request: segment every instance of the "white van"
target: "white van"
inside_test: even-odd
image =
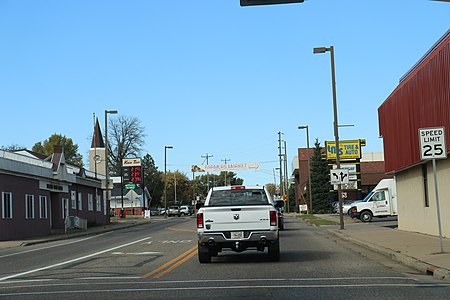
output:
[[[395,178],[390,179],[385,179],[381,180],[378,184],[361,202],[355,203],[353,207],[350,210],[350,215],[354,218],[360,218],[364,222],[370,222],[373,217],[379,217],[396,216],[398,212],[397,208],[397,204],[396,185]]]

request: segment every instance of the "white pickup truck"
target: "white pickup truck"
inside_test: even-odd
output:
[[[272,200],[265,187],[259,186],[228,186],[224,187],[215,187],[210,190],[203,207],[198,210],[197,215],[198,250],[199,263],[211,263],[211,257],[215,257],[224,249],[230,249],[237,252],[241,252],[252,248],[258,251],[263,251],[268,247],[268,258],[272,261],[278,261],[280,257],[280,252],[278,228],[277,211]],[[278,201],[275,206],[280,207],[284,205],[283,201]]]

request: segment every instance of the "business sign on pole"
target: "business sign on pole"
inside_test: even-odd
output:
[[[445,140],[445,127],[436,127],[434,128],[419,128],[419,136],[421,156],[421,160],[432,159],[443,159],[447,158],[447,152]]]
[[[360,159],[362,154],[361,153],[362,140],[340,140],[339,143],[340,159]],[[326,155],[327,160],[332,160],[336,159],[336,143],[333,141],[325,141],[325,145]]]
[[[358,178],[358,176],[359,172],[357,170],[357,164],[355,163],[341,163],[340,165],[341,169],[347,169],[348,171],[349,181],[355,180],[355,182]],[[332,168],[334,169],[338,168],[336,164],[333,164]]]
[[[358,190],[358,181],[354,180],[351,180],[347,183],[342,183],[341,186],[341,190],[345,191],[346,190]],[[338,184],[333,184],[333,190],[337,191],[338,189]]]
[[[125,167],[141,166],[141,159],[139,158],[127,158],[122,160],[122,166]]]
[[[130,182],[135,184],[139,186],[140,185],[142,184],[143,180],[143,174],[141,164],[141,159],[139,158],[132,158],[130,159],[123,159],[122,162],[122,182],[125,184]]]

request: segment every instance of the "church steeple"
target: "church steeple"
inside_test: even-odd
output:
[[[91,148],[105,148],[105,146],[99,123],[98,118],[96,118],[96,123],[94,127],[94,132],[91,145]]]
[[[100,174],[105,175],[105,156],[106,152],[105,145],[100,127],[99,123],[98,118],[96,118],[93,135],[91,145],[89,152],[89,170],[96,174]]]

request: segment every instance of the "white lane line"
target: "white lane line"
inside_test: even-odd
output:
[[[160,255],[164,253],[160,252],[144,252],[130,253],[118,252],[114,252],[110,254],[115,255],[137,255],[135,256],[144,255]]]
[[[267,278],[254,278],[203,280],[180,280],[158,281],[141,281],[143,280],[127,282],[123,281],[119,283],[123,285],[137,285],[141,284],[150,285],[157,285],[161,286],[166,285],[173,285],[188,284],[196,286],[203,284],[226,283],[235,282],[251,284],[255,282],[261,282],[262,285],[265,282],[287,282],[298,285],[304,283],[324,281],[322,285],[328,286],[327,282],[332,281],[336,285],[352,285],[352,283],[345,284],[345,283],[340,284],[336,281],[350,281],[357,280],[359,281],[358,285],[365,285],[366,283],[360,282],[366,280],[375,285],[374,280],[389,280],[387,281],[398,280],[399,282],[412,281],[412,283],[396,283],[399,284],[420,284],[417,279],[405,277],[350,277],[344,278],[340,277],[328,278],[274,278],[271,279]],[[142,277],[128,276],[101,276],[97,277],[79,277],[71,278],[71,280],[78,280],[82,281],[87,280],[91,281],[96,279],[101,280],[107,280],[107,282],[79,282],[75,283],[52,279],[17,280],[5,282],[0,282],[0,289],[7,289],[12,287],[11,284],[31,282],[30,283],[42,281],[44,283],[42,284],[24,287],[39,287],[62,286],[68,286],[111,285],[113,280],[142,279]],[[47,280],[51,283],[44,284]],[[22,288],[25,286],[16,286]],[[4,287],[3,285],[9,285]],[[385,284],[381,282],[380,284]]]
[[[414,288],[412,287],[421,288],[428,287],[432,288],[443,287],[449,287],[450,284],[345,284],[341,285],[334,284],[330,285],[261,285],[257,286],[253,285],[237,286],[218,286],[196,287],[184,287],[162,288],[135,288],[113,289],[70,290],[42,292],[37,291],[20,293],[22,292],[0,294],[0,297],[25,296],[31,295],[35,296],[39,295],[76,294],[84,294],[88,293],[91,295],[97,293],[109,293],[138,292],[161,292],[176,291],[189,290],[193,291],[212,290],[238,290],[242,289],[246,290],[255,289],[287,289],[291,288],[300,289],[308,289],[315,288],[313,289],[346,288],[361,288],[365,289],[370,288],[394,287],[401,288]]]
[[[149,237],[142,239],[122,245],[108,249],[88,255],[63,262],[44,267],[24,272],[3,277],[0,278],[0,282],[3,281],[13,278],[19,277],[25,275],[38,272],[44,270],[50,269],[56,267],[57,267],[75,262],[95,256],[108,252],[141,242],[151,238],[152,237]]]
[[[24,254],[37,251],[44,250],[57,247],[68,245],[84,241],[97,237],[111,233],[112,232],[107,232],[105,233],[104,233],[89,237],[77,240],[75,240],[61,244],[54,245],[46,247],[35,249],[19,252],[9,254],[0,256],[0,258],[2,258],[14,256],[22,254]]]

